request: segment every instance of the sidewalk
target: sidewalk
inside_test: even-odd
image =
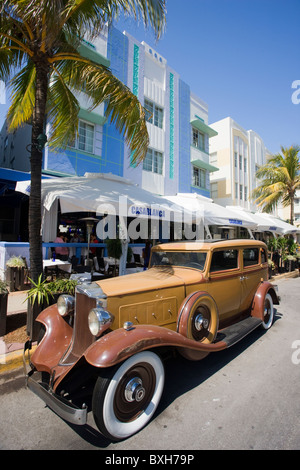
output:
[[[23,366],[23,349],[25,340],[24,338],[24,342],[4,342],[3,337],[0,337],[0,374]],[[27,311],[27,304],[28,303],[24,302],[28,294],[27,291],[17,291],[9,294],[8,299],[8,311],[7,315],[10,316],[11,315],[22,314],[26,315]],[[298,270],[286,273],[278,275],[270,279],[270,282],[275,283],[279,280],[292,277],[299,277],[299,271]]]
[[[22,357],[25,338],[26,334],[22,332],[22,340],[24,337],[24,342],[17,342],[15,341],[9,342],[9,337],[14,337],[14,331],[9,331],[6,336],[6,340],[4,342],[4,337],[0,337],[0,373],[8,371],[22,366]],[[9,322],[13,323],[12,320],[15,320],[16,327],[19,326],[26,325],[27,304],[26,299],[28,292],[26,291],[15,291],[8,294],[7,317],[7,327]],[[16,314],[15,318],[11,317]]]

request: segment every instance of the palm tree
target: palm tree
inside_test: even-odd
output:
[[[106,102],[106,114],[123,134],[134,156],[133,160],[138,163],[144,158],[148,144],[148,135],[145,120],[145,112],[135,95],[104,66],[95,63],[79,54],[78,49],[83,39],[92,40],[98,36],[106,23],[110,23],[122,13],[143,21],[144,25],[152,27],[158,39],[162,33],[165,23],[165,0],[0,0],[0,79],[6,82],[13,76],[10,82],[12,103],[7,116],[10,132],[26,123],[32,123],[31,152],[30,160],[31,168],[31,191],[29,203],[29,233],[31,278],[36,282],[42,270],[41,207],[41,187],[42,151],[45,140],[45,118],[52,123],[52,134],[48,136],[49,143],[59,148],[65,147],[68,142],[73,141],[77,132],[79,105],[74,93],[82,90],[82,84],[85,84],[85,93],[89,96],[92,109],[102,102]]]
[[[290,206],[290,223],[293,224],[294,218],[294,200],[297,189],[300,189],[300,169],[299,156],[300,146],[292,146],[289,148],[281,147],[281,153],[275,155],[269,160],[267,164],[263,166],[257,171],[256,176],[259,180],[262,180],[261,184],[253,191],[252,196],[257,204],[262,207],[265,212],[271,212],[280,201],[284,207]]]

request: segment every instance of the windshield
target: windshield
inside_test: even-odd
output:
[[[204,268],[207,252],[196,252],[164,251],[153,251],[151,256],[150,263],[149,267],[158,266],[175,266],[197,268],[195,269],[203,270]]]

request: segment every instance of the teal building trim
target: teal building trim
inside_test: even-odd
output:
[[[133,94],[138,97],[139,91],[139,47],[135,44],[134,43],[133,58]],[[130,166],[134,168],[136,167],[136,165],[133,160],[134,153],[131,153],[130,158]]]
[[[135,43],[134,45],[133,64],[133,94],[138,97],[139,87],[139,48]]]
[[[170,147],[169,168],[169,177],[170,179],[174,179],[174,74],[170,73],[170,126]]]

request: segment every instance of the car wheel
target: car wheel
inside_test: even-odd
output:
[[[114,441],[125,439],[139,431],[149,422],[158,406],[162,393],[164,385],[164,368],[161,360],[158,355],[150,351],[143,351],[129,358],[121,365],[115,369],[106,377],[98,377],[93,393],[92,404],[92,408],[95,422],[102,434],[106,437]]]
[[[261,325],[263,329],[268,330],[271,326],[273,322],[274,318],[274,312],[273,301],[271,296],[268,292],[265,297],[264,304],[263,320],[262,325]]]
[[[216,337],[219,323],[218,318],[219,318],[217,306],[213,298],[208,294],[204,292],[195,292],[184,301],[179,311],[177,329],[180,334],[201,343],[212,343]],[[189,360],[197,361],[206,357],[210,353],[203,351],[199,351],[188,348],[179,348],[178,351],[184,357]]]
[[[210,343],[215,339],[218,328],[218,312],[216,304],[213,298],[209,294],[202,292],[196,292],[189,297],[183,305],[179,314],[177,331],[187,337],[203,343]]]

